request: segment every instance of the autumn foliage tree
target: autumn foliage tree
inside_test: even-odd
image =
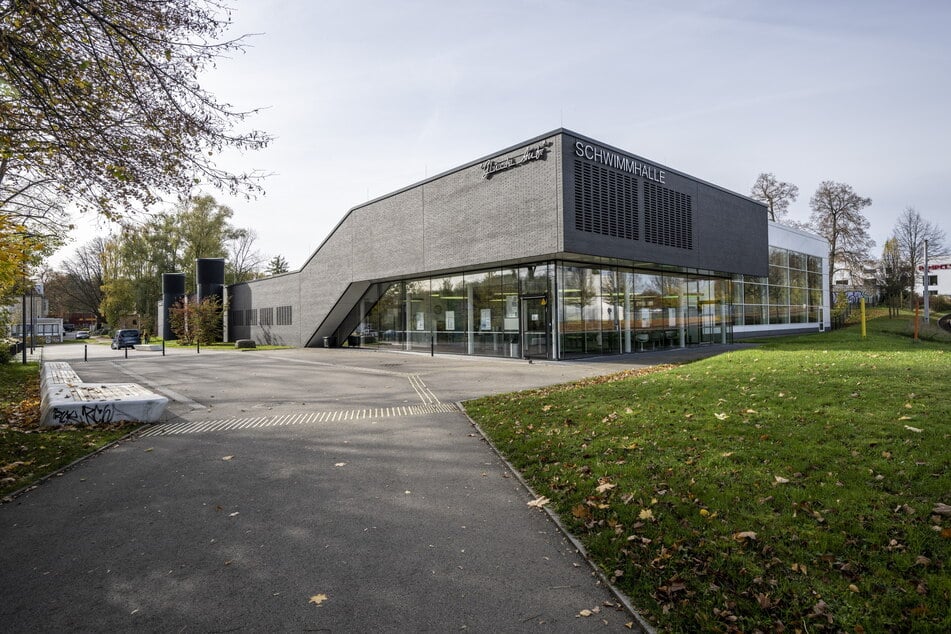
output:
[[[877,282],[889,311],[889,317],[897,316],[899,308],[901,307],[903,294],[909,283],[909,275],[901,254],[897,239],[893,237],[885,242],[877,273]]]
[[[254,150],[267,144],[268,136],[258,131],[235,131],[249,114],[217,101],[198,81],[199,74],[221,56],[242,49],[242,39],[218,41],[229,24],[229,14],[213,0],[0,0],[0,213],[9,217],[51,217],[68,204],[115,219],[148,207],[167,194],[186,195],[199,181],[237,194],[251,194],[260,187],[254,173],[231,173],[214,165],[215,156],[227,148]]]
[[[222,308],[221,303],[215,295],[198,302],[184,300],[172,307],[169,312],[169,321],[171,329],[180,343],[187,345],[198,343],[207,344],[221,339],[222,325]]]
[[[101,311],[112,326],[123,313],[137,313],[148,328],[154,329],[155,306],[162,297],[162,273],[182,272],[186,276],[186,293],[195,293],[195,261],[199,258],[215,258],[228,256],[228,243],[243,234],[245,230],[233,227],[230,222],[233,212],[229,207],[218,204],[212,196],[202,195],[183,201],[175,211],[154,215],[142,223],[123,223],[120,233],[107,241],[103,251],[103,278]]]

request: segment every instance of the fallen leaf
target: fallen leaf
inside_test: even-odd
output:
[[[342,467],[346,465],[348,463],[344,462],[339,462],[334,464],[335,467]]]
[[[784,484],[789,482],[789,480],[783,477],[779,476],[774,476],[775,482],[779,484]]]
[[[923,430],[919,428],[913,427],[908,425],[904,425],[904,429],[917,433],[921,433]]]
[[[900,421],[912,420],[912,417],[908,416],[902,416],[897,419]]]
[[[757,533],[753,531],[744,531],[733,534],[733,539],[740,541],[747,539],[753,540],[757,540]]]
[[[649,520],[654,518],[652,510],[648,509],[642,509],[639,514],[639,519],[644,520]]]
[[[579,616],[584,617],[588,617],[592,616],[593,612],[592,611],[587,609],[584,609],[579,612]]]
[[[730,416],[726,413],[714,413],[715,417],[719,420],[726,420]]]
[[[584,519],[590,517],[591,513],[587,506],[583,504],[579,504],[571,508],[571,512],[573,516],[579,519]]]
[[[945,516],[951,516],[951,506],[943,503],[937,503],[932,510],[932,513]]]
[[[234,456],[233,455],[223,456],[222,459],[224,461],[228,461],[232,460]]]
[[[745,413],[750,414],[754,414],[759,413],[755,410],[751,409],[747,409],[746,411],[745,409]]]
[[[152,452],[154,449],[150,447],[150,448],[145,449],[144,452]]]
[[[849,584],[848,588],[851,592],[855,593],[859,593],[859,588],[854,584]]]
[[[547,504],[550,503],[550,499],[544,496],[541,496],[534,500],[528,502],[527,505],[531,507],[541,508]]]
[[[596,492],[601,493],[616,488],[617,485],[609,482],[604,482],[596,487]]]
[[[328,596],[324,594],[317,594],[310,597],[309,603],[313,603],[319,606],[328,599]]]
[[[230,514],[229,513],[229,517],[234,517],[240,514],[238,513],[240,512],[234,512]]]

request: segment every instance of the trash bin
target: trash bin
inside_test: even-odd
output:
[[[323,343],[325,348],[331,348],[335,346],[335,336],[324,336],[323,339]]]
[[[358,335],[349,335],[347,342],[349,347],[360,347],[361,341],[361,337]]]

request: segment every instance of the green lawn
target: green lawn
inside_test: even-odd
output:
[[[56,472],[78,459],[120,438],[136,428],[138,424],[129,425],[115,424],[106,426],[82,427],[69,426],[56,429],[43,429],[39,428],[39,371],[36,363],[22,364],[12,362],[0,365],[0,498],[33,483],[42,477]]]
[[[686,365],[467,402],[466,409],[582,542],[605,572],[652,622],[666,630],[909,631],[951,631],[951,577],[948,573],[951,518],[933,511],[939,503],[951,504],[951,400],[948,393],[951,346],[938,342],[916,343],[901,333],[908,320],[879,319],[869,323],[869,336],[862,340],[857,326],[829,333],[771,340],[754,349],[733,352]]]

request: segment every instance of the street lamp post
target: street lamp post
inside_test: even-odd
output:
[[[21,342],[22,364],[27,364],[26,341],[26,287],[24,286],[22,302],[21,325]]]
[[[930,317],[929,279],[928,245],[928,240],[924,239],[924,265],[923,288],[924,321],[928,324]]]

